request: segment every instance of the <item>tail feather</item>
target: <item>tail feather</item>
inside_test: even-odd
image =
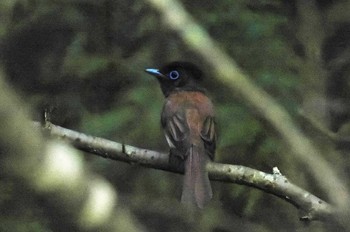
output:
[[[183,190],[181,200],[184,203],[194,205],[202,209],[206,203],[209,202],[212,197],[212,191],[210,183],[206,169],[206,165],[208,161],[209,157],[207,157],[203,146],[203,148],[193,145],[188,151],[187,157],[185,161],[185,174],[184,179]]]

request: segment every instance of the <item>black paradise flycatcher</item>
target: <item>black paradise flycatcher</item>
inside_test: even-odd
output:
[[[203,208],[205,204],[209,202],[212,197],[212,190],[206,169],[206,165],[209,161],[214,159],[216,144],[216,134],[214,118],[214,110],[212,102],[206,95],[206,90],[199,85],[203,75],[201,70],[193,64],[188,62],[173,62],[158,69],[145,69],[146,72],[156,77],[160,84],[163,93],[166,98],[161,115],[161,125],[164,130],[166,139],[170,147],[170,163],[179,164],[184,167],[184,178],[181,202]]]

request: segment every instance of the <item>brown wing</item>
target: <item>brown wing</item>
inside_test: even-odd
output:
[[[201,132],[201,138],[203,139],[204,143],[205,149],[211,159],[213,160],[215,155],[216,143],[216,134],[214,117],[209,116],[205,119]]]
[[[167,141],[170,147],[181,148],[181,145],[183,142],[187,137],[189,133],[189,129],[186,122],[185,118],[179,113],[176,113],[171,116],[166,117],[165,115],[162,115],[161,122],[163,127],[165,131]]]

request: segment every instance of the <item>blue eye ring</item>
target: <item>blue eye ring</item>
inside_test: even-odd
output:
[[[179,78],[180,76],[179,72],[175,70],[172,71],[168,73],[170,74],[168,75],[171,80],[175,80]]]

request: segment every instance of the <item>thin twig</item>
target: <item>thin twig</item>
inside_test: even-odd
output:
[[[327,139],[333,143],[339,148],[345,148],[349,149],[350,147],[350,137],[348,136],[344,136],[338,133],[333,132],[324,126],[316,119],[309,115],[306,115],[301,109],[298,113],[302,120],[305,122],[320,134],[327,138]]]

